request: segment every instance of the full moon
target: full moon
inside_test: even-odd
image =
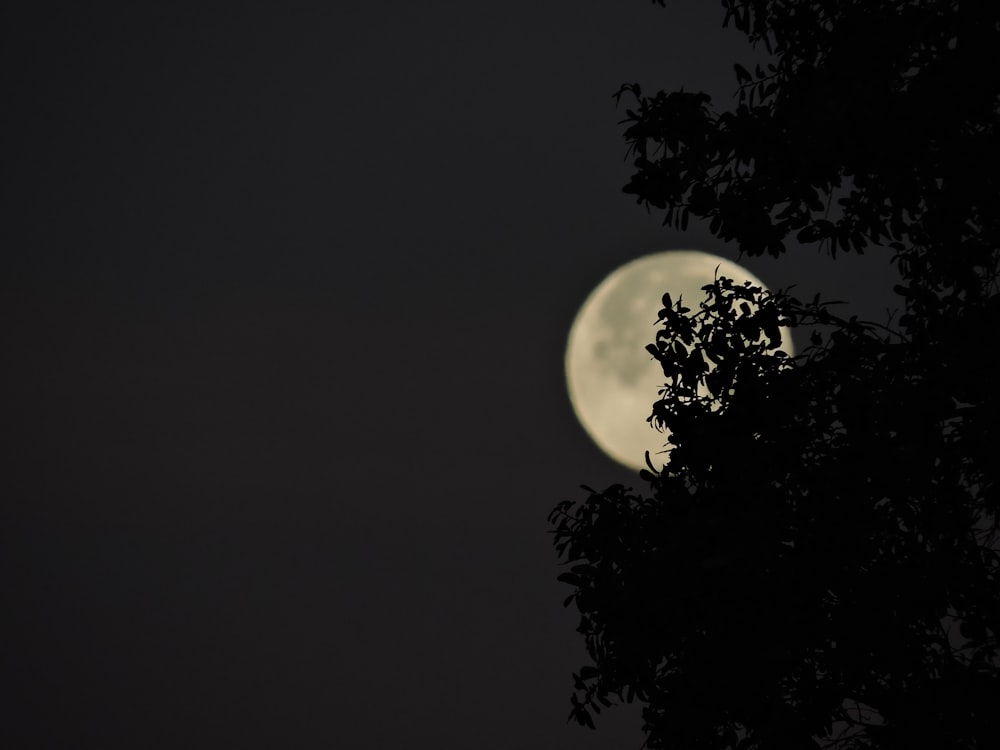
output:
[[[593,290],[580,309],[570,329],[565,357],[567,386],[571,403],[582,426],[600,449],[620,464],[633,469],[645,468],[645,452],[649,451],[654,467],[663,463],[667,436],[646,422],[665,380],[659,365],[644,348],[654,342],[662,295],[668,291],[675,302],[682,297],[686,306],[696,311],[705,294],[701,287],[713,283],[717,273],[741,284],[745,281],[766,288],[760,280],[732,261],[703,252],[683,250],[662,252],[638,258],[616,269]],[[782,331],[782,349],[790,355],[794,354],[790,333],[785,327]]]

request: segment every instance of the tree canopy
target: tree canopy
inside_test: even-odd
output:
[[[817,242],[829,252],[890,252],[901,273],[900,318],[876,323],[840,318],[818,297],[808,302],[719,278],[693,311],[664,296],[660,330],[648,348],[666,379],[649,421],[670,434],[667,464],[642,473],[648,493],[616,485],[557,505],[550,517],[556,545],[591,662],[574,675],[573,718],[589,727],[602,708],[623,701],[639,701],[649,748],[1000,748],[1000,554],[995,462],[997,402],[989,360],[1000,326],[998,204],[1000,93],[1000,6],[929,0],[794,2],[790,0],[722,0],[726,18],[771,57],[755,70],[734,67],[739,93],[733,109],[718,113],[700,92],[643,93],[634,83],[617,94],[630,100],[625,135],[636,169],[625,190],[683,229],[693,216],[749,255],[780,255]],[[778,353],[777,325],[806,327],[813,345],[794,360]]]

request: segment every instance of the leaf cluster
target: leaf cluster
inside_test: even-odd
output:
[[[665,224],[685,228],[692,216],[709,222],[713,233],[751,255],[785,253],[790,238],[799,244],[816,244],[828,251],[862,251],[869,245],[890,245],[907,274],[973,294],[980,288],[983,273],[991,273],[1000,233],[997,205],[1000,170],[1000,66],[995,52],[1000,46],[1000,4],[933,0],[840,0],[822,3],[793,0],[723,0],[727,20],[770,54],[771,61],[752,70],[736,64],[738,104],[733,111],[715,112],[708,95],[698,92],[643,93],[639,84],[624,85],[615,96],[634,100],[623,122],[635,171],[625,190],[646,206],[665,210]]]
[[[559,579],[571,586],[592,665],[576,674],[572,717],[589,727],[602,707],[638,699],[650,748],[904,747],[935,734],[943,746],[988,747],[1000,734],[994,707],[1000,699],[997,508],[983,501],[993,486],[990,474],[971,456],[962,423],[965,415],[935,379],[922,350],[872,324],[839,318],[818,300],[808,304],[717,278],[697,314],[665,298],[661,329],[650,351],[660,362],[667,382],[650,418],[670,430],[671,453],[663,470],[642,473],[651,490],[647,497],[619,485],[558,505],[550,516],[557,550],[569,568]],[[795,360],[778,356],[773,324],[822,325],[834,333]]]
[[[817,244],[828,251],[861,252],[873,244],[891,253],[903,280],[897,288],[903,315],[885,325],[839,317],[817,297],[810,302],[717,278],[694,311],[664,296],[656,340],[646,348],[661,366],[665,382],[648,420],[669,436],[667,462],[642,473],[648,493],[617,485],[556,506],[550,517],[554,539],[591,661],[574,676],[573,719],[590,727],[600,709],[621,701],[641,703],[648,748],[990,748],[1000,746],[1000,517],[995,456],[1000,418],[993,367],[986,365],[1000,332],[1000,64],[1000,5],[938,0],[838,0],[824,3],[787,0],[722,0],[727,19],[772,58],[753,70],[736,65],[736,108],[718,113],[705,93],[678,91],[645,96],[637,84],[623,86],[616,96],[632,98],[624,131],[635,171],[625,190],[682,229],[693,216],[749,255],[785,253],[791,244]],[[779,352],[781,325],[811,332],[811,347],[794,359]]]

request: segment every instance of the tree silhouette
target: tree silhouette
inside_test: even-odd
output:
[[[1000,533],[996,487],[997,401],[991,366],[1000,320],[997,181],[1000,147],[1000,6],[938,0],[803,2],[780,0],[723,0],[727,20],[770,53],[771,63],[751,71],[736,65],[738,100],[734,111],[715,113],[705,93],[644,94],[633,83],[617,94],[634,98],[625,133],[636,169],[625,190],[682,229],[693,215],[749,255],[786,253],[788,237],[835,252],[861,252],[869,244],[891,254],[902,276],[899,319],[880,324],[838,317],[819,297],[807,302],[718,278],[694,312],[665,295],[660,328],[649,348],[666,380],[649,422],[670,432],[667,464],[640,473],[650,488],[645,496],[619,484],[555,506],[550,518],[557,551],[569,569],[559,579],[571,585],[591,663],[576,673],[571,717],[592,728],[593,714],[614,703],[639,701],[649,748],[1000,748]],[[794,361],[778,352],[778,325],[807,327],[813,344]]]

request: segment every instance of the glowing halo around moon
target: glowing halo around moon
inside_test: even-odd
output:
[[[664,381],[660,366],[644,348],[654,342],[657,329],[657,313],[662,307],[662,295],[668,291],[674,301],[681,297],[694,312],[705,297],[702,287],[713,282],[717,273],[741,284],[745,281],[764,287],[759,279],[732,261],[700,251],[675,250],[640,257],[616,269],[593,290],[580,309],[570,329],[565,357],[566,378],[570,401],[581,424],[600,449],[617,462],[632,469],[645,468],[645,452],[649,451],[656,469],[662,462],[667,435],[656,430],[646,421]],[[782,349],[790,355],[795,354],[788,329],[782,329]]]

